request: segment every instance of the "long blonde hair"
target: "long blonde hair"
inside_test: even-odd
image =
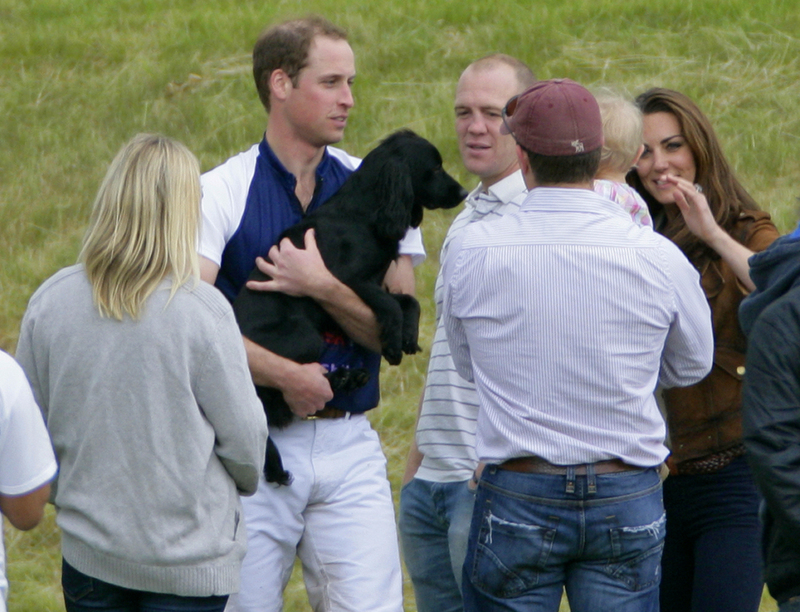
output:
[[[134,319],[138,318],[148,297],[167,276],[172,280],[171,299],[182,284],[199,278],[197,247],[200,211],[199,162],[183,144],[161,135],[139,134],[126,144],[115,157],[101,185],[93,207],[90,222],[79,257],[84,266],[93,289],[93,299],[101,315],[122,320],[125,313]]]

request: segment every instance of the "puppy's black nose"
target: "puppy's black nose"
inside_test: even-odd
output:
[[[462,187],[460,190],[459,195],[461,200],[462,200],[466,199],[469,194],[469,192],[465,189]]]

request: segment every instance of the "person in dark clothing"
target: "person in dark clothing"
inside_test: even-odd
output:
[[[772,596],[778,601],[780,612],[800,611],[800,226],[794,233],[780,238],[766,250],[750,257],[750,275],[757,288],[740,306],[739,320],[748,340],[745,377],[742,397],[744,442],[756,482],[764,497],[761,514],[764,525],[763,551],[765,580]]]
[[[712,314],[714,337],[714,365],[709,375],[695,385],[665,389],[661,394],[670,443],[669,476],[664,483],[664,502],[667,518],[666,537],[661,567],[660,608],[666,612],[758,612],[762,595],[759,506],[761,500],[746,459],[741,427],[741,381],[745,365],[746,341],[738,322],[738,305],[753,288],[747,260],[781,236],[767,212],[762,210],[737,179],[722,150],[710,120],[690,98],[677,91],[654,87],[635,99],[644,116],[643,135],[645,149],[635,168],[627,177],[648,205],[655,231],[669,237],[696,267]]]

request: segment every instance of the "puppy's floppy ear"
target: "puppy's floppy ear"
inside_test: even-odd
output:
[[[413,206],[411,217],[410,226],[415,228],[419,226],[423,219],[423,215],[424,209],[422,205],[415,202]]]
[[[376,200],[373,204],[372,219],[377,231],[383,236],[393,239],[401,239],[412,220],[412,208],[414,204],[414,193],[408,164],[401,158],[391,154],[379,168],[375,190]]]

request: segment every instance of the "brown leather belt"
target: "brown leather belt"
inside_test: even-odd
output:
[[[555,465],[537,457],[518,457],[506,461],[497,466],[501,469],[517,472],[553,475],[566,475],[568,468],[573,467],[575,475],[586,475],[588,466],[584,464],[569,466]],[[605,474],[639,470],[645,468],[629,465],[618,459],[611,459],[590,464],[594,467],[594,474]]]
[[[715,473],[728,465],[735,459],[745,454],[745,448],[743,444],[738,444],[733,447],[725,450],[698,458],[686,460],[679,463],[675,462],[671,455],[666,461],[672,475],[698,475]]]
[[[311,415],[304,417],[304,420],[329,419],[334,419],[345,418],[351,413],[346,411],[330,407],[327,407]]]

